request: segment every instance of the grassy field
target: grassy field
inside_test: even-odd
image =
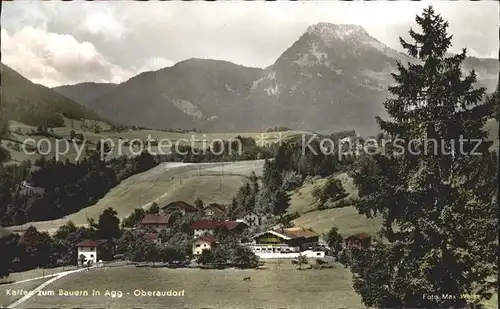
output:
[[[124,140],[132,141],[136,139],[143,141],[149,138],[159,140],[167,140],[172,144],[185,144],[189,145],[193,144],[195,147],[202,148],[208,147],[213,140],[230,140],[236,138],[237,136],[250,137],[261,143],[271,143],[276,141],[279,137],[285,140],[291,138],[298,136],[304,132],[300,131],[288,131],[279,133],[275,132],[268,133],[254,132],[226,133],[180,133],[151,130],[128,131],[122,132],[110,132],[107,124],[100,122],[85,120],[86,123],[98,124],[103,130],[100,134],[91,129],[82,128],[83,121],[73,120],[65,118],[65,127],[53,128],[54,133],[65,139],[69,138],[71,130],[74,130],[76,134],[82,133],[86,141],[86,145],[91,149],[95,149],[95,145],[102,140],[110,141],[114,145],[113,149],[113,155],[117,156],[124,155],[132,155],[135,150],[127,146],[118,147],[120,138]],[[9,140],[3,141],[2,145],[10,151],[12,159],[9,163],[16,163],[26,160],[35,160],[42,156],[39,154],[27,154],[22,151],[16,151],[12,147],[8,147],[8,143],[17,143],[20,145],[30,138],[34,139],[38,144],[42,137],[36,136],[30,136],[26,134],[37,128],[13,121],[9,121]],[[59,141],[54,138],[43,138],[50,142],[51,147],[50,152],[46,144],[40,144],[39,149],[44,153],[49,152],[45,157],[54,157],[56,153],[55,146]],[[72,144],[66,153],[60,156],[59,160],[66,160],[66,158],[73,161],[77,158],[77,150]],[[170,144],[167,141],[161,149],[155,146],[150,147],[151,152],[158,154],[168,153],[171,147],[165,147]],[[60,147],[63,152],[67,147],[61,140]]]
[[[96,307],[113,309],[124,308],[256,308],[306,308],[310,309],[321,308],[362,308],[359,296],[353,291],[350,271],[339,265],[332,269],[298,271],[289,261],[283,261],[279,264],[270,262],[261,270],[209,270],[187,269],[141,268],[131,266],[120,268],[97,269],[67,276],[46,288],[56,292],[60,289],[68,290],[88,290],[90,295],[93,289],[101,292],[100,296],[77,297],[47,296],[36,296],[24,303],[20,308],[47,307],[76,307],[84,304],[90,308]],[[133,295],[135,289],[150,291],[184,290],[184,297],[145,297]],[[106,290],[122,291],[123,298],[112,298],[104,295]],[[243,281],[243,277],[252,277],[250,282]]]
[[[12,285],[6,285],[0,284],[0,308],[3,306],[8,306],[16,301],[22,297],[22,296],[7,295],[13,293],[7,293],[8,288],[14,290],[21,289],[29,291],[34,289],[43,283],[50,279],[48,278],[43,278],[41,279],[35,280]]]
[[[0,279],[0,285],[7,283],[20,281],[47,276],[61,272],[76,269],[76,266],[67,266],[63,267],[60,267],[47,269],[43,269],[39,268],[21,272],[10,273],[8,277]]]
[[[2,237],[6,236],[10,234],[10,231],[4,228],[0,227],[0,237]]]
[[[315,231],[322,234],[328,232],[334,225],[339,229],[339,233],[345,237],[354,234],[362,232],[375,236],[381,225],[381,221],[377,218],[373,219],[368,219],[363,215],[358,214],[357,210],[352,206],[348,206],[340,208],[317,210],[317,205],[315,200],[312,195],[314,187],[324,185],[326,179],[319,179],[312,183],[306,184],[294,192],[291,196],[291,205],[288,212],[298,212],[302,215],[294,221],[296,225],[307,228],[311,228]],[[352,179],[347,174],[343,173],[336,176],[341,181],[344,188],[349,195],[347,198],[354,198],[358,197],[358,193]]]
[[[367,219],[364,215],[360,215],[355,208],[351,206],[346,207],[312,212],[302,215],[295,220],[296,225],[305,227],[306,228],[311,228],[318,233],[322,234],[327,232],[334,226],[338,228],[341,235],[345,237],[359,233],[364,232],[372,236],[376,236],[377,231],[381,228],[381,222],[379,218],[371,219]]]
[[[258,175],[262,174],[264,160],[248,161],[221,163],[201,163],[197,164],[181,163],[164,163],[152,169],[137,175],[130,177],[114,188],[95,204],[63,218],[54,220],[39,222],[32,222],[19,226],[8,227],[11,231],[23,230],[31,224],[38,229],[51,233],[71,219],[76,225],[85,225],[88,217],[97,219],[104,209],[112,206],[118,213],[118,217],[123,218],[130,214],[134,209],[139,207],[148,208],[152,202],[156,202],[160,205],[179,200],[183,200],[192,203],[199,197],[206,203],[216,202],[221,203],[230,203],[237,191],[245,182],[253,170]]]
[[[499,147],[499,141],[498,130],[499,124],[496,120],[492,119],[491,119],[486,123],[485,128],[489,133],[490,140],[494,141],[493,146],[492,144],[492,149],[498,149]]]

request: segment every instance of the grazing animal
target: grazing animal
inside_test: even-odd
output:
[[[251,281],[251,277],[246,277],[242,279],[244,280],[242,281]]]

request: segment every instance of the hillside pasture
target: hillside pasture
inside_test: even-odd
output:
[[[16,296],[10,294],[13,294],[7,291],[10,290],[15,290],[20,289],[30,291],[34,289],[45,282],[51,278],[42,278],[35,280],[29,281],[16,284],[0,284],[0,308],[8,306],[15,302],[22,297],[22,295]]]
[[[259,270],[241,270],[231,269],[221,270],[175,269],[140,267],[128,266],[121,268],[96,269],[66,276],[46,288],[57,292],[60,288],[66,290],[87,290],[90,294],[93,289],[101,292],[100,296],[75,297],[47,296],[34,296],[20,307],[24,308],[43,307],[49,308],[56,307],[74,308],[84,304],[89,307],[105,307],[110,309],[133,308],[285,308],[358,308],[362,307],[359,296],[352,290],[351,273],[340,264],[331,269],[313,270],[298,270],[288,261],[275,262],[271,261]],[[149,297],[132,295],[136,289],[152,291],[184,290],[184,297]],[[123,298],[112,298],[104,295],[106,290],[122,291]],[[243,281],[243,277],[251,277],[251,281]]]
[[[90,149],[95,149],[97,143],[104,141],[108,141],[113,146],[110,157],[114,157],[124,155],[128,156],[139,154],[141,149],[132,147],[124,144],[125,141],[132,142],[135,140],[142,141],[146,141],[150,138],[151,140],[164,141],[161,147],[153,146],[149,149],[146,143],[143,149],[150,150],[154,154],[165,154],[170,152],[170,145],[191,145],[197,148],[205,148],[210,146],[213,141],[220,140],[234,140],[237,136],[248,137],[255,139],[258,145],[276,143],[279,139],[286,140],[299,136],[305,132],[299,131],[271,132],[209,133],[182,133],[153,130],[144,130],[117,132],[109,131],[110,126],[102,121],[92,120],[75,120],[64,118],[65,126],[61,127],[52,128],[55,134],[67,140],[69,139],[71,130],[78,134],[82,134],[85,140],[85,145]],[[10,138],[20,144],[20,145],[29,139],[34,139],[37,143],[42,139],[46,139],[53,150],[44,156],[48,158],[56,156],[55,145],[59,142],[61,148],[64,152],[66,146],[65,142],[52,138],[47,138],[39,136],[30,136],[29,133],[37,130],[36,127],[30,126],[14,121],[9,121]],[[10,163],[18,163],[28,159],[33,161],[41,157],[40,153],[29,154],[6,147],[10,141],[3,141],[2,145],[10,151],[12,159]],[[76,160],[77,156],[77,150],[72,143],[67,152],[60,156],[59,160],[64,161],[68,159],[72,161]],[[42,153],[46,153],[47,149],[47,145],[44,141],[40,148]],[[98,134],[92,128],[97,125],[102,129]],[[84,150],[82,157],[86,156]],[[233,150],[235,153],[238,149]]]
[[[311,195],[316,186],[323,186],[326,181],[326,177],[303,185],[291,194],[289,213],[298,212],[301,216],[294,220],[295,224],[306,228],[311,228],[315,231],[321,234],[328,232],[334,226],[339,228],[339,233],[345,237],[358,233],[364,232],[374,236],[381,226],[381,221],[379,218],[369,219],[365,216],[359,214],[355,207],[348,205],[344,207],[331,209],[317,210],[317,206],[316,199]],[[341,173],[335,177],[341,181],[344,188],[348,194],[347,198],[358,198],[358,191],[354,183],[352,178],[345,173]]]
[[[171,162],[163,163],[154,168],[142,173],[129,177],[111,190],[95,204],[63,218],[49,221],[27,223],[21,226],[14,226],[7,228],[12,231],[20,231],[32,225],[40,230],[52,233],[60,226],[71,220],[77,225],[87,225],[87,218],[97,219],[104,209],[111,207],[116,210],[120,219],[129,215],[135,208],[142,207],[146,209],[154,202],[163,205],[173,201],[182,200],[192,203],[199,197],[206,203],[216,202],[221,203],[229,203],[238,190],[245,182],[253,170],[258,175],[262,174],[264,160],[251,161],[230,162],[218,163],[175,163]]]

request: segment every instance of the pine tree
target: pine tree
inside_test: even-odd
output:
[[[486,279],[497,271],[495,252],[498,244],[495,232],[498,218],[492,197],[495,193],[496,170],[494,158],[487,150],[488,146],[483,126],[492,113],[492,104],[481,102],[486,89],[475,88],[476,76],[474,70],[462,78],[461,64],[467,55],[465,50],[460,54],[448,56],[447,51],[451,44],[451,37],[447,33],[448,24],[430,6],[415,20],[422,30],[420,34],[410,29],[413,44],[400,39],[402,46],[420,62],[405,67],[398,62],[398,74],[392,74],[397,84],[388,88],[393,95],[384,104],[393,121],[377,120],[382,130],[389,135],[404,140],[405,147],[412,141],[412,153],[406,148],[403,154],[390,151],[384,155],[374,155],[373,168],[355,171],[354,176],[362,197],[357,209],[368,217],[379,216],[384,220],[380,234],[386,238],[389,244],[375,246],[374,251],[365,251],[353,256],[354,289],[360,294],[365,305],[372,307],[406,308],[468,307],[473,301],[460,296],[466,294],[481,296],[476,302],[489,298],[491,289]],[[458,143],[461,136],[467,140],[480,139],[482,147],[474,150],[475,142],[463,143],[463,150]],[[475,156],[471,151],[481,152]],[[451,142],[456,142],[454,150]]]
[[[277,215],[281,218],[286,212],[290,205],[290,197],[288,193],[282,189],[280,188],[274,193],[273,200],[273,215]]]
[[[204,211],[204,204],[202,200],[198,197],[195,201],[194,203],[196,208],[200,211]]]
[[[120,227],[120,221],[117,216],[117,212],[112,208],[106,208],[100,216],[97,224],[98,228],[98,233],[100,237],[111,241],[115,238],[119,238],[121,236]]]
[[[0,164],[5,161],[9,160],[9,155],[8,151],[4,148],[2,147],[1,143],[2,141],[6,136],[8,132],[8,124],[4,109],[4,108],[1,102],[0,103]]]

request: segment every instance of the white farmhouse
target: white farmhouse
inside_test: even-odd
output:
[[[236,221],[243,222],[249,226],[249,227],[260,226],[264,224],[265,219],[264,217],[252,212],[244,210],[243,210],[235,214]]]
[[[299,227],[294,227],[294,228],[275,230],[271,230],[255,235],[252,242],[245,245],[253,251],[258,256],[263,259],[292,258],[296,258],[302,255],[311,258],[322,258],[325,256],[325,252],[319,249],[318,246],[319,235],[312,230]]]
[[[110,250],[110,246],[106,240],[84,240],[76,245],[78,249],[77,258],[79,264],[85,257],[84,263],[88,263],[90,260],[90,264],[96,264],[100,260],[102,260],[105,256],[109,254]]]
[[[198,256],[202,254],[203,250],[210,250],[215,246],[216,242],[216,238],[210,235],[204,235],[199,237],[193,242],[193,255]]]

